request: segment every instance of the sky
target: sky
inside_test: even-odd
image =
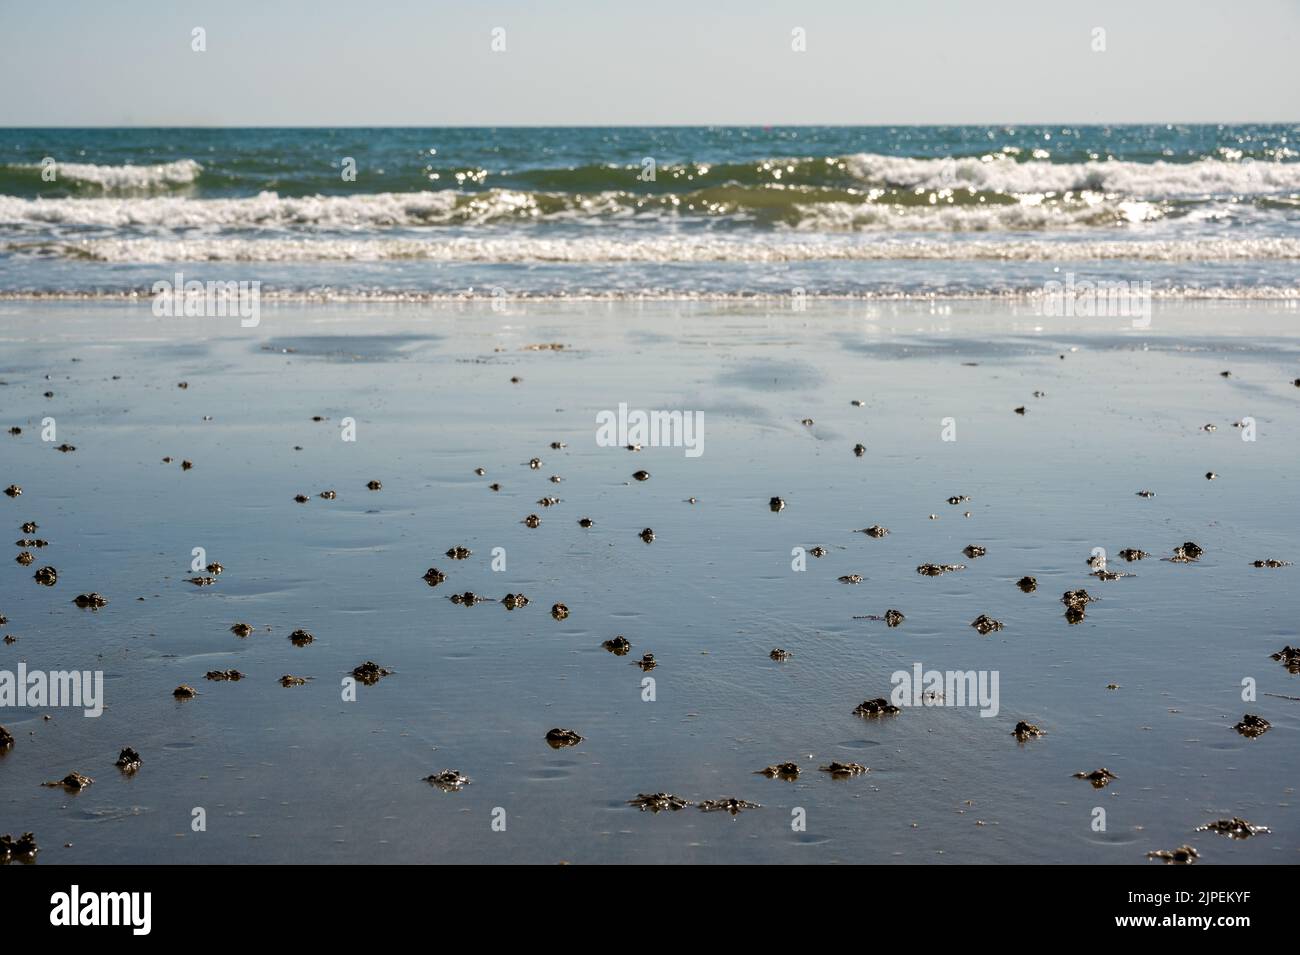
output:
[[[0,0],[0,126],[660,125],[923,124],[1071,122],[1283,122],[1300,120],[1300,0],[1139,0],[1088,2],[1049,0],[800,0],[591,0],[514,2],[425,0],[62,0],[58,3]],[[194,28],[205,30],[206,51],[192,50]],[[796,28],[807,38],[804,52],[792,50]],[[491,49],[497,29],[504,31],[504,51]]]

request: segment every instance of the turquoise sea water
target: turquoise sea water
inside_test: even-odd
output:
[[[112,295],[143,291],[181,267],[188,278],[261,281],[265,293],[473,298],[498,289],[510,297],[791,295],[903,295],[1032,293],[1065,270],[1096,280],[1151,281],[1158,295],[1294,297],[1300,249],[1300,126],[1286,125],[937,127],[357,129],[0,129],[0,294],[65,293]]]

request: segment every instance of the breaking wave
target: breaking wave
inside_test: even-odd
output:
[[[1300,162],[1202,160],[1186,163],[1163,162],[1093,161],[1084,163],[1020,162],[1004,154],[967,158],[922,159],[859,153],[844,160],[849,171],[862,182],[928,189],[959,188],[1019,195],[1046,193],[1091,192],[1130,197],[1155,198],[1274,194],[1300,191]]]
[[[198,180],[203,170],[199,163],[191,159],[183,159],[173,162],[150,165],[108,165],[65,163],[57,163],[52,166],[54,179],[47,184],[56,188],[60,183],[78,186],[89,186],[105,192],[139,192],[192,184]],[[23,185],[45,181],[42,175],[46,169],[46,165],[34,163],[0,165],[0,191],[5,191],[6,179],[13,178]]]
[[[724,187],[677,195],[645,196],[621,191],[576,195],[493,190],[471,194],[453,190],[337,196],[284,197],[269,191],[248,198],[200,199],[174,196],[28,199],[0,195],[0,228],[57,227],[100,230],[197,229],[256,230],[373,230],[443,226],[485,226],[499,224],[553,223],[578,225],[611,222],[711,221],[730,226],[763,225],[773,228],[824,231],[1005,231],[1113,227],[1185,215],[1188,207],[1160,202],[1112,198],[1096,193],[1067,197],[1033,196],[1016,199],[969,194],[885,195],[807,189],[772,191]]]
[[[757,238],[750,236],[543,237],[539,236],[423,238],[104,238],[0,243],[0,252],[111,263],[229,262],[258,263],[297,262],[378,262],[396,260],[472,263],[646,263],[866,261],[1000,261],[1041,262],[1099,260],[1174,262],[1263,260],[1300,262],[1300,237],[1140,239],[1059,241],[1018,238],[977,238],[958,241],[925,238],[877,239],[793,234]]]

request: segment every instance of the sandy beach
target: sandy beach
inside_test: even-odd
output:
[[[38,834],[42,863],[385,862],[1062,862],[1146,864],[1148,852],[1193,843],[1207,862],[1296,863],[1299,678],[1269,655],[1298,642],[1296,566],[1254,567],[1255,560],[1297,561],[1297,339],[1294,302],[1156,302],[1147,328],[1119,318],[1049,318],[1028,301],[850,302],[741,302],[264,305],[256,329],[229,319],[156,318],[144,303],[0,302],[0,426],[0,485],[22,487],[0,504],[14,547],[0,574],[0,669],[103,671],[103,713],[6,707],[0,720],[15,742],[0,758],[0,804],[9,827]],[[892,716],[855,716],[862,701],[891,696],[891,674],[916,668],[998,673],[996,716],[969,705],[908,706]],[[702,415],[701,449],[601,447],[596,417],[621,406]],[[641,811],[627,801],[663,791],[693,803],[732,796],[760,806],[743,812]],[[1241,840],[1196,828],[1235,816],[1273,831]],[[1096,600],[1071,624],[1060,596],[1084,587]],[[75,771],[95,780],[77,793],[41,786]],[[392,672],[369,685],[347,679],[366,660]],[[1233,730],[1248,712],[1272,724],[1254,739]],[[425,779],[450,768],[469,780],[447,792]],[[1101,789],[1071,775],[1105,767],[1116,777]],[[757,772],[788,760],[800,768],[793,782]],[[549,729],[576,730],[578,745],[551,748]],[[113,766],[123,746],[142,756],[135,773]],[[868,770],[842,779],[818,769],[835,761]],[[1093,576],[1093,548],[1104,548],[1112,580]],[[1204,549],[1197,560],[1167,561],[1188,541]],[[936,577],[917,573],[923,564],[966,565]],[[970,624],[983,614],[1002,626],[982,636]],[[620,634],[631,644],[625,656],[601,647]],[[91,592],[108,600],[99,610],[73,603]],[[58,569],[53,587],[32,580],[45,566]],[[1021,720],[1044,734],[1018,741]],[[204,679],[233,668],[242,680]]]

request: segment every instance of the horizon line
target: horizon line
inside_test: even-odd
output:
[[[457,129],[476,130],[499,129],[709,129],[713,128],[792,129],[836,128],[847,129],[913,128],[926,127],[975,128],[1041,126],[1102,127],[1173,126],[1242,126],[1247,125],[1300,126],[1300,119],[1278,120],[1203,120],[1191,121],[1174,119],[1076,122],[1057,119],[1051,120],[968,122],[787,123],[743,123],[739,122],[673,123],[570,124],[566,123],[430,124],[389,123],[295,124],[260,123],[254,124],[187,124],[141,123],[113,124],[106,123],[41,125],[33,124],[0,125],[0,130],[168,129],[175,130],[239,129]]]

